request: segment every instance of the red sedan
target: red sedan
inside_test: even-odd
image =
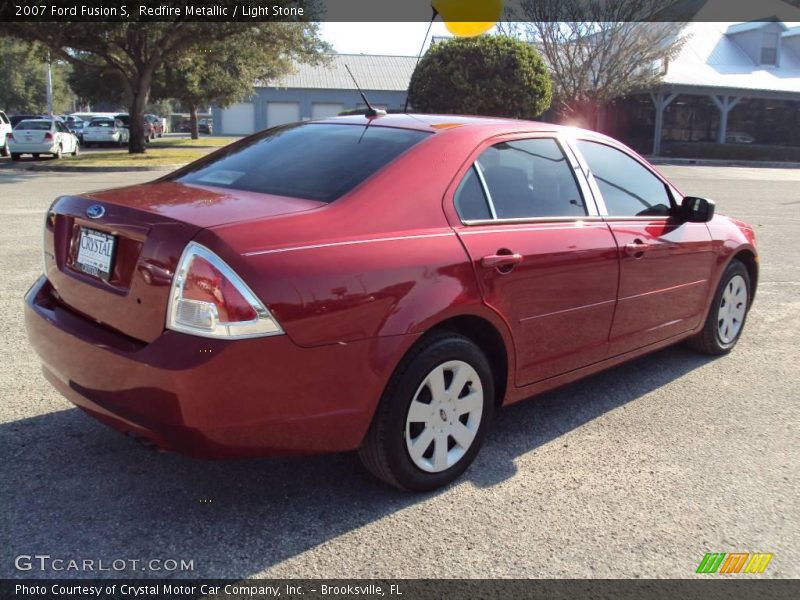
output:
[[[273,128],[239,141],[150,184],[57,199],[46,216],[43,275],[26,295],[26,326],[48,380],[74,404],[114,428],[157,447],[207,458],[357,450],[370,471],[390,484],[410,490],[430,490],[456,479],[476,456],[496,409],[685,339],[705,354],[725,354],[737,344],[755,292],[759,269],[753,230],[742,222],[714,214],[714,202],[684,196],[642,158],[618,142],[595,133],[533,122],[444,116],[394,115],[371,118],[356,116]]]

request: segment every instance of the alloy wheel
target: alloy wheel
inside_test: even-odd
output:
[[[739,275],[735,275],[728,281],[721,298],[717,318],[717,331],[720,341],[724,344],[732,343],[737,337],[742,327],[746,312],[748,300],[747,293],[747,286],[744,278]]]
[[[426,472],[437,473],[453,467],[466,454],[473,442],[480,426],[483,412],[484,394],[480,378],[476,370],[469,363],[459,360],[452,360],[437,366],[426,376],[416,392],[409,406],[406,419],[405,436],[406,448],[414,465]]]

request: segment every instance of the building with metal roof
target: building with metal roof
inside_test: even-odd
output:
[[[252,96],[225,108],[213,107],[214,132],[221,135],[245,134],[294,121],[325,118],[365,106],[352,78],[347,71],[347,66],[374,108],[401,109],[405,102],[407,88],[416,63],[416,57],[351,54],[331,54],[319,65],[298,64],[293,72],[274,80],[257,82]]]

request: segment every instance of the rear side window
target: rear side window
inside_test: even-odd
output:
[[[484,194],[474,165],[467,173],[458,188],[455,195],[455,203],[457,211],[461,218],[466,221],[471,220],[484,220],[492,218],[487,200]]]
[[[584,157],[597,183],[610,216],[665,216],[669,214],[671,205],[666,186],[661,180],[636,160],[619,150],[603,144],[579,139],[576,146]]]
[[[51,123],[48,121],[35,121],[29,120],[27,121],[23,121],[18,124],[15,129],[18,130],[38,130],[49,131],[51,128]]]
[[[207,185],[329,202],[336,200],[430,134],[426,132],[385,127],[311,123],[292,125],[268,130],[250,139],[244,145],[235,144],[219,157],[201,161],[178,173],[177,181],[201,185]]]
[[[587,210],[572,168],[558,142],[552,138],[536,138],[498,143],[484,151],[476,162],[476,167],[483,175],[490,203],[499,219],[586,216]],[[485,219],[491,216],[474,217],[481,204],[468,192],[474,188],[472,169],[457,192],[456,206],[462,220]]]

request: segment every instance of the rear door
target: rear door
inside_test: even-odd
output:
[[[617,291],[618,261],[615,242],[608,228],[599,216],[586,183],[571,152],[554,134],[496,139],[486,143],[456,180],[451,198],[461,222],[455,228],[472,261],[485,302],[505,318],[513,334],[517,366],[516,384],[522,386],[569,371],[603,359],[606,354]]]
[[[669,184],[638,158],[620,148],[593,139],[578,139],[573,143],[587,165],[590,184],[595,192],[599,209],[604,214],[619,247],[620,271],[618,302],[610,339],[610,355],[616,355],[685,333],[698,325],[706,305],[714,259],[709,231],[705,223],[685,223],[675,217],[677,208]]]

